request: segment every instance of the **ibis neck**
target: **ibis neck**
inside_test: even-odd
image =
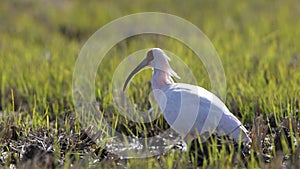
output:
[[[167,72],[157,69],[154,68],[153,74],[152,77],[152,88],[155,89],[160,89],[169,84],[173,84],[174,82],[170,75]]]

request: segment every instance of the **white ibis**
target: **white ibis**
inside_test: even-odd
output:
[[[206,137],[213,133],[215,133],[220,136],[224,135],[228,135],[237,142],[241,140],[244,143],[251,143],[251,139],[249,138],[247,130],[236,117],[232,114],[221,100],[212,93],[201,87],[193,85],[181,83],[174,83],[172,77],[180,78],[177,74],[170,66],[168,61],[170,60],[163,50],[156,48],[152,48],[147,54],[146,58],[130,73],[124,84],[123,91],[125,91],[127,85],[131,78],[144,67],[149,66],[153,68],[152,87],[155,98],[166,120],[171,127],[173,129],[180,135],[185,142],[193,140],[199,136],[202,138]]]

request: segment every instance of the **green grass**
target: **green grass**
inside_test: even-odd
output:
[[[4,138],[11,139],[3,133],[14,133],[9,128],[14,125],[19,128],[16,132],[19,138],[29,138],[31,133],[44,129],[49,132],[50,138],[54,141],[55,153],[59,160],[73,153],[85,153],[80,150],[69,149],[66,153],[61,153],[62,146],[58,142],[58,136],[65,132],[68,137],[74,137],[74,133],[83,134],[78,120],[70,118],[74,115],[74,111],[72,96],[72,77],[75,64],[79,51],[90,36],[102,26],[119,17],[138,12],[156,11],[173,14],[188,20],[200,28],[212,42],[219,54],[225,70],[227,85],[227,97],[226,104],[232,112],[240,118],[242,122],[252,129],[254,140],[253,149],[262,152],[259,137],[263,139],[268,136],[255,131],[258,124],[266,122],[268,117],[274,116],[277,123],[281,123],[295,133],[296,137],[299,141],[299,130],[295,130],[300,118],[299,109],[300,87],[300,22],[298,18],[300,14],[300,7],[295,0],[256,1],[190,1],[168,0],[163,3],[157,0],[151,1],[128,1],[116,2],[91,0],[87,2],[78,0],[72,1],[63,0],[54,2],[29,0],[25,1],[11,0],[5,0],[1,2],[0,13],[0,95],[1,103],[0,107],[1,139],[0,144],[2,148],[8,145]],[[147,126],[131,122],[120,114],[114,106],[112,98],[112,86],[111,82],[114,70],[126,56],[133,52],[144,48],[159,47],[176,53],[192,70],[197,80],[197,84],[209,89],[210,85],[207,73],[201,62],[188,48],[178,41],[167,37],[154,35],[139,35],[123,41],[110,50],[99,67],[96,79],[96,96],[108,121],[116,128],[120,125],[133,135],[147,135]],[[114,159],[102,160],[99,165],[106,167],[126,166],[130,168],[181,168],[187,165],[193,167],[194,163],[188,162],[188,155],[175,151],[162,155],[158,158],[140,159],[133,159],[125,162]],[[150,82],[151,70],[145,70],[134,78],[129,89],[131,100],[143,110],[147,109],[148,95],[151,90]],[[231,163],[230,155],[212,148],[210,158],[212,162],[204,164],[203,168],[210,167],[237,168],[242,164],[241,159]],[[267,167],[276,167],[284,155],[291,154],[289,148],[286,144],[286,140],[282,139],[283,144],[283,155],[278,152],[273,152],[274,159],[272,163],[266,165],[260,160],[249,159],[248,168]],[[163,130],[166,126],[162,116],[154,123],[150,124],[153,131]],[[80,160],[64,160],[61,166],[68,169],[72,163],[76,166],[80,166]],[[286,162],[295,166],[300,163],[299,154],[292,156],[293,163]],[[87,167],[93,167],[92,158],[83,164]],[[300,149],[293,145],[292,155]],[[8,158],[4,165],[9,166],[10,159]],[[131,131],[133,126],[137,126],[135,131]],[[3,114],[12,113],[8,117]],[[2,157],[4,152],[0,151]]]

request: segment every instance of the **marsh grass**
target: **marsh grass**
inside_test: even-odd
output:
[[[300,147],[296,144],[299,140],[300,52],[300,38],[299,23],[300,9],[296,1],[229,1],[165,1],[164,6],[158,1],[125,1],[114,3],[107,1],[93,1],[85,2],[77,0],[73,1],[33,1],[3,0],[0,9],[0,71],[1,75],[0,82],[0,165],[6,168],[14,166],[21,168],[57,167],[62,168],[148,168],[194,168],[201,163],[200,168],[280,168],[284,167],[300,168]],[[72,75],[77,56],[84,43],[97,29],[116,18],[133,13],[146,11],[157,11],[170,13],[189,20],[201,29],[212,42],[218,52],[225,70],[227,85],[227,94],[226,105],[247,127],[253,140],[250,150],[242,155],[243,148],[240,144],[236,145],[225,138],[212,137],[209,143],[197,145],[196,141],[189,145],[191,151],[185,152],[175,147],[160,155],[143,159],[122,159],[99,146],[91,139],[76,117],[72,97]],[[111,81],[114,70],[123,59],[136,50],[153,47],[159,47],[176,53],[188,66],[193,72],[199,85],[209,89],[211,84],[204,66],[191,50],[175,39],[156,35],[139,35],[124,40],[111,49],[99,66],[95,82],[97,105],[112,128],[127,136],[138,137],[150,137],[170,128],[161,115],[151,123],[136,123],[127,119],[114,107]],[[148,110],[149,101],[151,70],[145,70],[135,77],[129,87],[130,100],[141,110]]]

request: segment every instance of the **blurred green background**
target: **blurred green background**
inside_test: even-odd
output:
[[[14,110],[23,109],[29,111],[35,103],[41,111],[47,107],[54,107],[52,113],[59,113],[66,104],[72,104],[71,86],[73,69],[79,52],[87,39],[97,30],[114,19],[137,12],[164,12],[179,16],[191,22],[200,28],[212,42],[220,56],[225,70],[227,81],[227,105],[236,111],[254,113],[254,105],[258,103],[262,104],[265,112],[280,112],[282,108],[294,107],[296,100],[299,96],[300,73],[299,69],[300,22],[298,18],[300,11],[296,1],[290,0],[250,1],[184,1],[180,0],[158,1],[102,1],[56,0],[52,1],[40,0],[2,0],[0,10],[0,68],[1,76],[0,80],[1,110],[10,109],[12,90],[16,96]],[[209,83],[206,72],[199,60],[185,58],[184,56],[193,55],[191,51],[183,51],[180,43],[164,37],[159,37],[162,42],[158,43],[154,38],[144,37],[136,37],[122,42],[107,55],[117,56],[105,62],[112,64],[105,70],[99,70],[100,74],[104,72],[104,79],[98,80],[96,84],[104,95],[110,93],[107,89],[111,80],[113,69],[121,60],[120,59],[130,53],[144,47],[154,47],[157,43],[176,53],[188,64],[199,81],[199,85],[209,88]],[[150,75],[145,78],[150,81]]]

